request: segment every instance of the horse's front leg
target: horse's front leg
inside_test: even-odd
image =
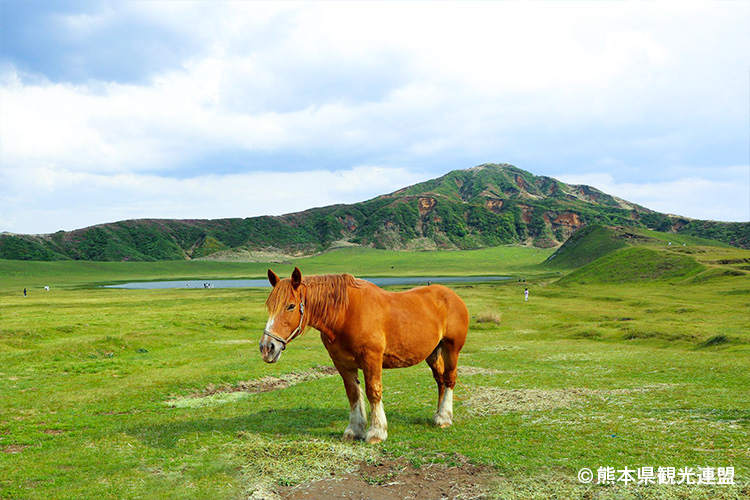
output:
[[[386,440],[387,436],[387,421],[382,402],[382,385],[381,381],[382,369],[382,356],[369,359],[363,365],[362,369],[364,374],[367,397],[370,403],[371,411],[371,425],[366,435],[366,442],[372,444],[380,443]]]
[[[344,382],[345,387],[350,406],[349,424],[343,435],[343,439],[347,441],[361,440],[365,439],[365,434],[367,422],[364,395],[358,377],[358,370],[344,367],[334,362],[335,365]]]

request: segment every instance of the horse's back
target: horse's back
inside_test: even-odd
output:
[[[463,300],[451,289],[442,285],[437,284],[428,286],[419,287],[401,292],[397,292],[391,295],[394,309],[411,307],[411,313],[415,316],[414,321],[418,323],[432,317],[442,329],[449,330],[454,334],[466,333],[468,329],[469,317],[467,308]],[[449,333],[445,330],[444,334]]]

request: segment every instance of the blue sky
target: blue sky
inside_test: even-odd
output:
[[[3,0],[0,4],[0,232],[45,233],[132,218],[223,218],[286,213],[323,205],[361,201],[427,179],[487,162],[508,162],[533,173],[586,184],[656,210],[704,219],[746,221],[750,219],[750,2],[449,2],[337,2],[37,1]]]

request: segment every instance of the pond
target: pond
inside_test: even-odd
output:
[[[260,287],[271,287],[267,279],[237,279],[235,280],[190,280],[168,281],[136,282],[105,286],[105,288],[134,289],[163,289],[186,288],[237,288]],[[504,281],[515,279],[508,277],[486,277],[399,277],[377,278],[362,278],[379,286],[406,285],[426,285],[436,283],[470,283]]]

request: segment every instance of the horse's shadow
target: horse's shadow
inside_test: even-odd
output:
[[[123,432],[150,446],[168,449],[173,448],[187,435],[220,433],[234,435],[247,432],[263,436],[283,437],[293,439],[308,439],[312,438],[327,439],[340,438],[348,423],[348,412],[343,409],[339,410],[327,408],[300,407],[259,411],[229,418],[199,417],[179,419],[166,423],[159,423],[154,425],[142,424],[125,428]],[[396,411],[388,414],[389,421],[393,423],[414,425],[428,427],[431,419],[403,415]]]

